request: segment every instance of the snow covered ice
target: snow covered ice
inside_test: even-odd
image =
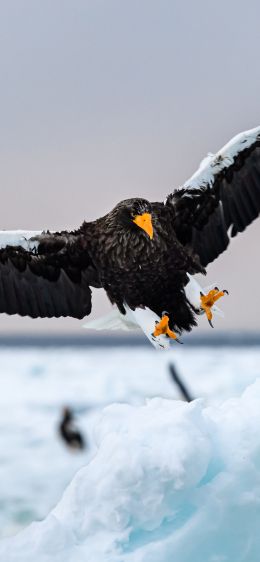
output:
[[[132,400],[132,404],[114,404],[107,407],[96,417],[94,435],[96,452],[74,477],[60,501],[43,522],[34,523],[15,537],[3,540],[0,544],[0,560],[6,562],[154,562],[259,562],[260,548],[259,522],[260,518],[260,379],[246,389],[241,396],[215,401],[199,399],[189,404],[171,399],[153,398],[143,401]],[[152,387],[155,392],[156,381],[152,378]],[[158,361],[153,353],[153,364]]]

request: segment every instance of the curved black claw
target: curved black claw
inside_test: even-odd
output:
[[[214,289],[214,290],[219,291],[219,288],[216,286]]]
[[[226,293],[224,294],[229,295],[229,292],[225,289],[224,288],[223,293]]]
[[[214,328],[214,327],[211,320],[208,319],[209,325],[212,327],[210,328]]]
[[[175,341],[180,344],[183,345],[183,342],[181,341],[177,338],[176,337]]]

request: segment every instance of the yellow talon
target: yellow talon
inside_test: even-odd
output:
[[[213,315],[211,309],[217,300],[218,300],[226,294],[228,294],[227,290],[220,291],[216,286],[214,289],[210,291],[207,295],[203,295],[203,293],[200,294],[201,306],[201,307],[204,311],[206,314],[209,324],[213,327],[212,323],[212,319]]]
[[[157,337],[163,334],[168,336],[170,338],[175,340],[177,339],[177,335],[169,328],[169,316],[166,314],[164,314],[161,320],[157,323],[156,323],[154,331],[152,335],[155,337]]]

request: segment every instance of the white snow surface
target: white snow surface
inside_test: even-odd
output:
[[[173,354],[157,354],[144,350],[136,350],[132,353],[122,350],[77,352],[77,360],[86,374],[84,382],[70,382],[69,373],[74,363],[68,352],[49,351],[47,371],[37,372],[37,364],[42,365],[41,352],[35,353],[33,383],[30,374],[25,373],[31,384],[26,386],[22,376],[13,410],[13,416],[18,412],[25,395],[27,407],[34,405],[59,406],[70,396],[70,401],[83,399],[84,384],[89,403],[102,404],[116,400],[122,402],[110,405],[96,415],[92,437],[92,451],[84,461],[85,465],[75,476],[60,501],[43,522],[33,524],[13,538],[5,539],[0,543],[0,561],[8,562],[173,562],[258,562],[260,551],[259,523],[260,519],[260,379],[253,382],[259,374],[259,350],[215,350],[209,349],[179,349]],[[170,359],[175,361],[194,395],[207,397],[188,404],[172,399],[177,393],[165,370]],[[1,408],[13,399],[14,377],[11,376],[5,397],[1,397]],[[52,463],[56,448],[52,445],[51,453],[47,462]],[[44,381],[52,373],[49,387],[44,390]],[[7,372],[8,362],[2,360],[2,370]],[[48,487],[54,483],[50,471]],[[239,396],[240,392],[250,382],[250,386]],[[22,355],[14,360],[23,363]],[[170,398],[154,397],[157,393]],[[222,400],[233,393],[236,397]],[[60,385],[56,374],[60,370]],[[66,465],[65,454],[62,463]]]

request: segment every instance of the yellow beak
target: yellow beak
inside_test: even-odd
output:
[[[141,228],[147,233],[151,240],[153,237],[153,231],[152,218],[150,213],[144,213],[141,215],[137,215],[133,220],[134,223],[138,225],[137,226]]]

